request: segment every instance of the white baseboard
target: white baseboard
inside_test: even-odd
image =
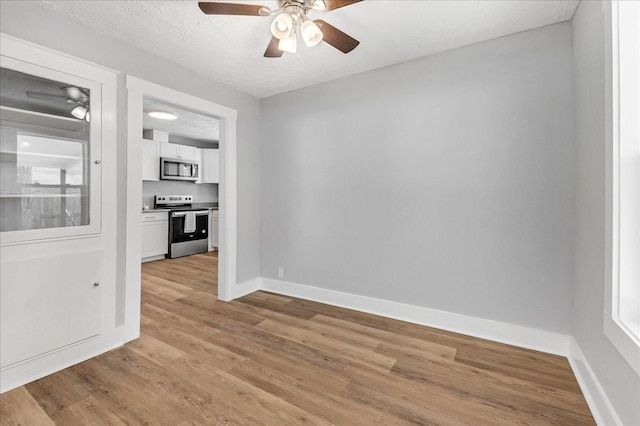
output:
[[[144,263],[153,261],[162,260],[166,258],[166,256],[164,255],[156,255],[158,256],[154,256],[143,258],[141,259],[141,263]]]
[[[229,301],[246,295],[262,289],[262,277],[257,277],[237,284],[232,289],[232,293]]]
[[[576,340],[570,336],[570,352],[567,358],[589,407],[595,420],[598,425],[606,426],[613,425],[622,426],[622,423],[605,393],[592,369],[581,350]]]
[[[123,345],[123,327],[118,327],[95,338],[61,348],[23,362],[6,367],[0,371],[0,393],[3,393],[87,360],[96,356]]]
[[[569,355],[569,346],[570,336],[553,332],[486,319],[469,316],[412,305],[331,290],[272,279],[262,278],[259,285],[262,290],[361,311],[386,317],[446,330],[538,351],[564,356]]]

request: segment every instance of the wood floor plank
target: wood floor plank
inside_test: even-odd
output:
[[[111,353],[99,356],[100,362],[85,362],[72,367],[72,371],[94,387],[92,394],[108,411],[112,412],[129,424],[166,424],[171,423],[175,424],[185,419],[188,415],[186,411],[180,412],[166,398],[162,388],[149,380],[140,380],[136,373],[137,367],[131,370],[123,365],[123,359],[114,359]],[[126,347],[114,352],[123,357],[136,355]],[[136,357],[144,363],[144,357]],[[146,363],[154,364],[147,359]]]
[[[457,351],[455,358],[457,362],[487,370],[496,372],[536,383],[555,387],[580,394],[580,388],[567,362],[560,365],[553,360],[549,359],[552,355],[543,359],[517,355],[505,356],[500,352],[478,349],[462,348]]]
[[[382,342],[378,339],[366,335],[330,325],[297,318],[264,309],[260,314],[263,318],[269,319],[296,327],[303,328],[333,339],[349,344],[372,350],[375,350]]]
[[[301,424],[330,425],[328,421],[304,411],[296,406],[242,380],[237,377],[222,371],[211,365],[192,357],[184,357],[177,360],[168,367],[169,371],[188,378],[189,383],[204,388],[210,388],[209,391],[219,395],[218,399],[224,400],[234,406],[241,406],[246,413],[251,414],[255,413],[259,419],[267,424]]]
[[[54,423],[44,410],[40,407],[38,403],[25,387],[21,387],[0,395],[0,416],[3,425],[11,426],[18,425],[40,425],[45,426],[50,425],[54,425]]]
[[[435,361],[417,364],[410,361],[400,359],[393,368],[392,373],[408,379],[420,382],[438,385],[444,390],[454,394],[463,395],[490,406],[515,410],[528,422],[569,425],[588,424],[589,416],[582,414],[586,406],[583,400],[574,398],[575,394],[544,388],[506,376],[501,376],[475,368],[449,362],[440,363]],[[576,408],[571,411],[570,407]]]
[[[149,322],[149,325],[154,326],[157,322],[161,325],[169,327],[174,330],[179,330],[198,338],[202,338],[209,337],[215,334],[217,330],[201,322],[186,318],[148,303],[144,303],[141,308],[141,316],[143,320]]]
[[[96,397],[90,396],[75,403],[56,412],[52,417],[56,424],[69,425],[78,425],[107,426],[126,425],[127,423],[112,412],[102,403]]]
[[[284,304],[267,299],[254,297],[253,295],[247,295],[237,300],[236,303],[248,305],[254,307],[270,310],[296,317],[304,319],[309,319],[313,317],[315,313],[306,309],[294,306],[291,306],[291,302]]]
[[[370,406],[365,406],[344,398],[342,394],[345,384],[342,389],[329,391],[324,385],[329,378],[309,382],[292,374],[287,374],[251,360],[247,360],[229,372],[230,373],[278,397],[289,401],[296,406],[316,415],[324,418],[333,424],[354,425],[389,424],[407,424],[400,418],[389,414]]]
[[[177,284],[171,285],[166,285],[172,281],[157,277],[149,277],[144,280],[143,284],[146,290],[158,296],[171,300],[176,300],[187,296],[189,292],[188,287]]]
[[[392,332],[354,323],[347,321],[318,314],[312,318],[312,321],[335,326],[344,330],[348,330],[366,336],[370,336],[384,342],[384,348],[395,348],[395,350],[387,350],[387,352],[403,352],[406,354],[412,353],[420,356],[424,358],[437,357],[453,360],[456,354],[456,349],[451,347],[397,334]],[[380,351],[384,350],[381,347]]]
[[[285,296],[267,292],[261,291],[247,295],[248,298],[254,298],[259,300],[263,300],[284,305],[292,301],[292,298]]]
[[[256,326],[256,328],[317,349],[330,352],[336,352],[349,359],[354,362],[360,362],[372,368],[378,369],[384,372],[389,372],[395,363],[396,359],[384,355],[378,354],[373,351],[346,343],[339,340],[328,337],[314,331],[307,330],[271,320],[265,320]]]
[[[30,383],[24,386],[49,416],[53,416],[56,412],[76,403],[87,397],[91,389],[85,382],[72,373],[68,368],[55,374],[51,375]]]
[[[147,327],[145,333],[163,342],[168,345],[180,348],[181,355],[188,354],[215,365],[221,370],[226,371],[243,361],[244,357],[227,350],[221,347],[205,341],[179,330],[176,330],[170,326],[156,323]],[[170,361],[179,357],[173,357]]]
[[[174,346],[165,343],[155,338],[149,333],[143,334],[137,339],[129,344],[128,348],[134,352],[159,365],[165,365],[175,359],[184,355],[185,353]]]
[[[356,425],[591,425],[595,423],[566,358],[351,310],[260,291],[227,303],[217,300],[217,252],[142,264],[141,338],[122,347],[1,395],[0,408],[1,424],[66,425],[281,425],[314,424]]]
[[[341,376],[341,372],[348,361],[344,360],[345,364],[338,364],[330,358],[323,364],[318,365],[315,357],[311,358],[309,354],[300,357],[299,353],[290,351],[290,347],[282,345],[274,348],[264,346],[255,342],[244,339],[240,339],[226,332],[220,332],[213,343],[227,349],[259,364],[309,382],[320,383],[323,391],[331,393],[339,393],[349,382]]]

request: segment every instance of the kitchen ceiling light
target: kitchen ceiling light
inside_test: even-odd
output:
[[[154,118],[165,120],[174,120],[178,118],[176,115],[165,111],[152,111],[148,113],[148,115]]]
[[[294,30],[289,37],[281,40],[278,44],[278,48],[283,51],[286,52],[292,53],[296,53],[297,49],[297,40],[296,33]]]
[[[323,35],[319,27],[312,21],[308,20],[303,22],[300,28],[301,30],[301,35],[303,40],[308,47],[312,47],[318,44],[323,39]]]
[[[71,114],[76,118],[81,120],[84,119],[87,114],[87,110],[85,107],[78,105],[72,109]]]
[[[293,21],[292,16],[285,12],[277,16],[273,21],[271,25],[271,31],[274,37],[278,38],[280,40],[286,39],[292,35],[293,29]]]

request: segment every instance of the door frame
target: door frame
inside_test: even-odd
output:
[[[140,334],[141,284],[141,226],[142,204],[142,144],[138,142],[142,139],[143,121],[143,97],[150,97],[219,119],[220,125],[219,149],[220,157],[219,215],[218,300],[228,301],[233,298],[233,289],[236,284],[236,259],[237,255],[236,236],[236,131],[237,111],[228,107],[127,75],[126,79],[127,99],[126,190],[126,231],[124,305],[124,342],[136,339]]]

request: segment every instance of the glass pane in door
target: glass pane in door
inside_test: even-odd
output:
[[[90,89],[84,88],[23,73],[5,68],[0,68],[0,232],[80,226],[89,225],[89,152],[90,130]]]

